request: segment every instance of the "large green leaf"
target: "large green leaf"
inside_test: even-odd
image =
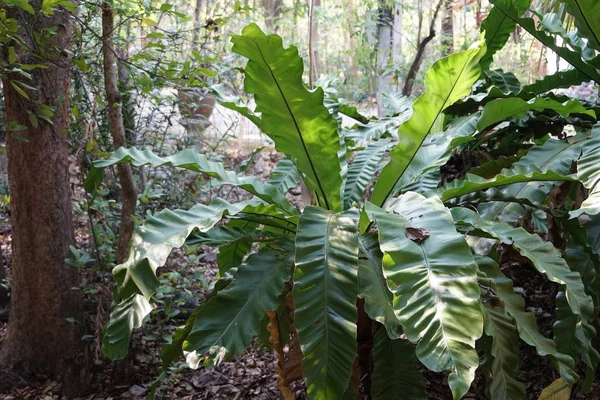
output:
[[[479,62],[486,49],[485,42],[481,40],[472,45],[469,49],[437,61],[426,74],[425,81],[426,91],[413,103],[413,113],[411,118],[400,126],[398,133],[399,143],[390,153],[390,160],[381,173],[373,192],[372,201],[375,205],[380,206],[393,194],[394,189],[425,139],[430,132],[438,118],[444,110],[458,100],[471,92],[471,88],[480,75]]]
[[[594,215],[600,213],[600,123],[594,127],[593,132],[594,138],[583,147],[583,152],[582,156],[578,161],[577,170],[577,177],[589,191],[589,197],[581,204],[581,208],[570,213],[573,218],[583,214]]]
[[[254,94],[256,105],[256,111],[261,113],[261,130],[274,140],[276,149],[285,153],[295,160],[298,170],[304,174],[307,186],[315,191],[319,204],[330,210],[340,210],[342,205],[341,198],[342,182],[341,167],[337,156],[343,151],[340,141],[337,123],[323,104],[323,90],[319,88],[312,92],[307,90],[302,81],[303,63],[295,47],[284,48],[280,37],[276,35],[265,35],[255,23],[245,27],[241,35],[232,35],[233,51],[249,59],[245,72],[245,92]]]
[[[490,374],[488,385],[491,400],[505,400],[522,399],[525,395],[525,386],[517,380],[519,365],[519,348],[518,333],[513,320],[508,314],[503,303],[494,299],[492,291],[496,290],[495,285],[486,289],[482,289],[482,309],[484,317],[484,331],[486,335],[491,337],[490,352],[491,357]],[[483,286],[489,282],[479,282]]]
[[[512,169],[504,170],[500,174],[491,179],[486,179],[476,175],[470,174],[463,180],[455,180],[437,190],[432,191],[431,194],[438,194],[443,201],[445,201],[472,193],[496,187],[517,183],[543,181],[574,181],[574,178],[560,174],[551,171],[543,172],[536,170],[531,166],[527,167],[514,166]]]
[[[507,17],[505,13],[495,7],[493,7],[486,18],[481,24],[481,31],[485,33],[485,38],[487,45],[487,49],[480,63],[484,70],[488,70],[493,60],[493,55],[504,47],[510,36],[513,32],[516,26],[516,22],[513,20]],[[530,1],[526,0],[520,0],[514,4],[519,8],[525,10],[529,5]]]
[[[230,358],[240,354],[248,347],[252,338],[259,332],[260,322],[265,312],[277,309],[278,305],[278,298],[283,289],[284,282],[290,279],[294,252],[292,252],[293,244],[289,241],[279,242],[282,246],[275,244],[264,247],[257,253],[249,257],[247,261],[239,267],[233,282],[210,299],[205,306],[201,308],[197,314],[192,328],[183,346],[183,351],[196,353],[192,357],[210,352],[216,365],[226,358]]]
[[[563,1],[567,6],[567,10],[574,18],[575,26],[578,30],[578,34],[587,39],[587,44],[589,47],[600,51],[600,3],[596,0],[565,0]]]
[[[528,93],[535,95],[542,94],[554,89],[567,88],[578,85],[585,81],[587,77],[582,72],[577,69],[571,69],[564,71],[558,71],[553,74],[544,76],[543,78],[523,87],[521,94]]]
[[[116,298],[119,302],[112,311],[110,320],[105,329],[103,351],[106,356],[112,359],[121,359],[126,356],[132,328],[137,328],[151,309],[148,302],[156,292],[160,283],[156,275],[156,270],[164,265],[172,249],[182,246],[193,230],[207,231],[226,215],[232,215],[246,209],[253,209],[259,202],[258,198],[233,205],[219,199],[207,206],[198,204],[189,210],[177,210],[173,211],[166,209],[149,218],[133,232],[128,259],[113,269],[113,276],[117,284]]]
[[[152,152],[151,149],[139,150],[135,148],[120,148],[106,159],[95,161],[93,167],[102,169],[115,164],[128,162],[136,166],[150,165],[154,167],[169,166],[187,169],[205,174],[218,179],[221,182],[237,186],[255,195],[268,203],[275,205],[290,214],[297,214],[296,208],[286,199],[284,194],[275,187],[269,184],[265,184],[255,177],[240,177],[234,171],[226,170],[222,163],[211,161],[205,156],[191,149],[187,149],[167,157],[161,157]],[[99,180],[103,179],[100,174]]]
[[[549,242],[545,242],[537,234],[531,234],[522,228],[516,228],[504,223],[484,220],[473,210],[458,207],[452,209],[452,215],[457,224],[467,224],[469,229],[476,229],[470,233],[475,236],[478,230],[507,244],[511,245],[523,256],[529,259],[536,269],[547,276],[549,280],[565,286],[565,292],[567,300],[572,311],[578,317],[576,334],[583,347],[589,351],[593,351],[592,341],[596,333],[593,325],[594,313],[594,306],[592,298],[585,292],[585,288],[579,273],[570,269],[558,250]]]
[[[477,128],[481,133],[487,128],[499,122],[512,118],[521,118],[526,115],[528,111],[538,111],[551,110],[559,114],[564,117],[573,114],[587,115],[594,119],[596,118],[595,111],[584,108],[577,100],[573,100],[563,103],[550,99],[537,97],[529,101],[524,100],[516,97],[511,98],[497,99],[492,101],[485,105],[480,119],[477,124]]]
[[[395,339],[400,337],[401,331],[400,323],[394,312],[393,303],[393,297],[388,287],[382,272],[382,261],[383,255],[380,250],[379,245],[378,238],[376,233],[370,233],[360,237],[361,255],[359,262],[359,296],[365,300],[365,311],[370,318],[382,324],[385,328],[389,337]]]
[[[477,261],[480,271],[484,273],[489,281],[480,279],[480,282],[487,287],[491,287],[502,302],[508,314],[514,318],[520,338],[527,344],[536,348],[538,354],[542,356],[548,356],[559,371],[562,377],[570,383],[577,381],[578,377],[574,370],[574,362],[572,358],[557,351],[555,342],[542,335],[539,331],[536,319],[532,313],[524,311],[525,305],[525,301],[519,296],[514,293],[512,280],[503,275],[497,263],[486,257],[478,257]]]
[[[579,157],[583,143],[588,139],[587,135],[578,135],[567,140],[560,140],[548,139],[544,144],[533,146],[526,155],[513,165],[511,168],[500,173],[508,175],[510,171],[528,169],[535,166],[543,172],[552,171],[558,174],[568,174],[572,167],[573,161]],[[542,204],[552,188],[553,182],[526,182],[504,186],[498,190],[501,197],[520,199],[526,199],[534,203]],[[503,222],[513,223],[528,213],[522,205],[504,202],[487,202],[479,205],[478,210],[486,219],[499,220]]]
[[[550,49],[556,53],[575,68],[585,75],[588,80],[597,82],[600,81],[600,73],[597,68],[583,60],[580,54],[566,47],[558,46],[554,38],[550,35],[543,31],[537,30],[533,18],[521,18],[522,11],[515,7],[512,0],[490,0],[493,4],[509,18],[514,21],[530,34]]]
[[[379,231],[380,247],[383,252],[383,273],[394,296],[394,308],[405,334],[410,341],[417,344],[416,355],[425,366],[434,371],[450,370],[448,381],[455,399],[461,398],[469,390],[479,359],[474,347],[476,340],[482,335],[483,323],[479,302],[480,292],[477,282],[477,268],[470,250],[463,236],[457,233],[449,211],[437,197],[427,198],[413,192],[409,192],[389,202],[386,212],[368,202],[367,211],[370,219],[376,221]]]
[[[372,143],[365,149],[359,152],[352,163],[349,165],[347,177],[344,188],[344,208],[350,208],[353,203],[362,204],[364,191],[367,186],[376,175],[382,158],[391,145],[390,139],[382,139]]]
[[[296,265],[293,294],[294,296],[296,327],[303,355],[302,368],[306,383],[309,397],[313,400],[329,400],[341,398],[350,381],[351,371],[356,355],[356,322],[357,318],[356,301],[358,293],[358,256],[359,248],[357,227],[358,213],[356,209],[334,214],[320,208],[308,206],[300,218],[296,239]]]
[[[406,339],[391,340],[384,329],[381,329],[375,334],[373,348],[373,357],[374,367],[372,376],[371,395],[373,400],[426,400],[424,388],[423,376],[417,367],[418,361],[415,355],[415,346]]]

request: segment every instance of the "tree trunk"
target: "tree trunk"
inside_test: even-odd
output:
[[[309,2],[309,51],[309,87],[312,89],[314,82],[319,78],[319,64],[318,43],[319,39],[318,20],[314,17],[315,9],[321,6],[321,0],[308,0]]]
[[[37,11],[35,16],[14,7],[7,9],[7,16],[19,20],[19,34],[26,46],[14,44],[18,63],[29,64],[46,63],[47,69],[36,68],[30,71],[32,78],[28,81],[16,72],[3,76],[3,90],[6,108],[6,120],[18,123],[25,129],[7,135],[9,185],[11,198],[13,237],[11,312],[8,330],[0,348],[0,370],[20,375],[46,375],[62,381],[66,396],[73,397],[83,391],[87,364],[83,344],[81,340],[83,319],[81,300],[76,291],[71,289],[79,284],[77,269],[65,263],[66,258],[71,257],[69,246],[74,243],[69,172],[68,132],[70,111],[69,96],[72,63],[69,51],[73,32],[70,14],[63,8],[57,9],[53,15],[39,16],[42,0],[35,0],[28,3]],[[29,115],[40,108],[39,104],[54,107],[53,124]],[[38,90],[26,90],[29,100],[13,88],[11,83],[21,81]],[[48,29],[56,29],[56,34],[44,39],[32,35]],[[33,53],[39,48],[43,55]],[[10,61],[5,52],[4,61]],[[72,317],[76,322],[68,322]]]
[[[126,147],[125,130],[123,120],[121,94],[118,87],[118,77],[115,59],[115,49],[112,40],[112,35],[114,28],[113,10],[111,4],[103,2],[102,7],[103,53],[104,77],[110,130],[115,148]],[[128,256],[129,243],[133,232],[136,201],[137,196],[130,165],[126,164],[118,164],[117,169],[122,192],[122,206],[117,253],[117,263],[122,263]]]
[[[192,48],[197,49],[198,47],[199,39],[200,35],[200,31],[202,28],[203,24],[200,19],[202,4],[202,0],[196,0],[196,2],[194,12],[194,26],[193,39]]]
[[[412,63],[406,78],[406,81],[402,93],[406,96],[410,96],[414,85],[414,81],[420,68],[424,56],[424,52],[427,45],[434,38],[436,34],[435,29],[435,23],[440,9],[442,4],[445,0],[440,0],[437,5],[431,20],[430,25],[429,33],[419,44],[415,58]]]
[[[276,32],[279,30],[279,26],[278,22],[281,15],[282,9],[282,4],[283,0],[262,0],[264,11],[265,23],[269,30]]]
[[[403,23],[403,13],[402,4],[397,0],[394,5],[394,11],[392,31],[392,58],[394,69],[396,72],[395,80],[393,90],[395,92],[400,92],[400,76],[399,72],[404,61],[402,54],[402,45]]]
[[[446,0],[442,8],[442,24],[441,28],[442,34],[441,42],[442,46],[442,55],[447,56],[453,53],[454,40],[453,19],[453,4],[452,0]]]
[[[386,114],[383,102],[383,93],[387,93],[391,91],[392,85],[392,80],[389,63],[390,59],[392,44],[392,27],[393,23],[392,10],[391,6],[384,0],[380,0],[378,9],[377,34],[378,39],[377,52],[377,72],[378,80],[376,97],[378,112],[378,116],[382,117]]]

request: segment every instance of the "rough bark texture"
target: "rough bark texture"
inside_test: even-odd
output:
[[[15,73],[3,77],[3,88],[6,105],[6,121],[14,121],[25,127],[17,136],[9,132],[7,136],[9,186],[11,198],[12,247],[13,245],[11,311],[8,330],[0,348],[0,368],[6,375],[10,370],[13,376],[47,375],[62,380],[68,397],[82,391],[86,365],[81,338],[82,332],[80,323],[69,323],[67,317],[82,321],[81,300],[72,287],[78,286],[78,271],[64,262],[70,255],[69,245],[74,243],[68,164],[68,126],[70,111],[69,96],[71,59],[67,51],[73,34],[70,16],[64,9],[57,10],[54,15],[41,17],[18,11],[14,7],[7,10],[12,17],[19,20],[21,37],[32,51],[15,44],[18,61],[24,64],[34,64],[46,60],[47,69],[35,69],[31,71],[32,79],[25,82],[38,90],[27,90],[29,100],[14,90],[10,82],[25,79]],[[35,111],[38,103],[54,107],[53,125],[41,120],[32,123],[27,111]],[[38,44],[31,33],[38,33],[49,27],[57,28],[56,35]],[[41,8],[41,0],[29,2],[36,11]],[[0,377],[0,385],[7,382]]]
[[[115,149],[126,147],[125,132],[122,111],[122,100],[118,85],[118,76],[115,58],[115,49],[112,40],[114,25],[113,11],[110,3],[102,2],[103,55],[105,88],[107,98],[109,123]],[[134,229],[134,216],[137,196],[130,165],[126,164],[118,164],[117,169],[122,192],[121,202],[122,206],[117,254],[117,262],[122,263],[126,258],[128,254],[129,243]]]

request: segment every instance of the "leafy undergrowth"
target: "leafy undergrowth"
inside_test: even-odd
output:
[[[115,381],[114,364],[101,355],[98,337],[108,317],[108,303],[111,281],[109,271],[96,271],[91,264],[81,269],[88,318],[86,322],[91,360],[94,364],[89,386],[91,392],[80,399],[143,399],[147,394],[146,386],[156,378],[160,365],[160,349],[177,327],[184,323],[186,309],[194,306],[189,303],[206,296],[210,283],[214,281],[218,270],[215,252],[206,248],[194,253],[174,252],[160,275],[166,289],[160,293],[162,305],[151,316],[150,323],[133,335],[131,354],[134,372],[129,382]],[[277,361],[271,350],[253,347],[234,360],[224,362],[213,370],[202,367],[194,371],[181,365],[168,374],[168,378],[160,387],[158,399],[205,399],[264,400],[281,398],[277,385]],[[542,333],[551,337],[554,320],[554,299],[557,288],[531,267],[509,259],[503,263],[502,270],[514,280],[516,292],[525,298],[527,310],[535,314]],[[526,400],[537,399],[542,389],[559,377],[548,360],[537,355],[534,349],[522,343],[520,350],[520,380],[526,384]],[[0,394],[0,399],[64,399],[61,384],[37,376],[37,382],[25,382],[12,388],[8,393]],[[447,374],[433,372],[421,367],[424,376],[427,399],[448,400],[452,398],[447,382]],[[277,160],[272,153],[265,152],[257,157],[250,168],[253,175],[263,179],[267,177]],[[485,399],[485,380],[479,370],[466,399]],[[77,234],[78,248],[93,252],[85,221],[79,220]],[[1,215],[0,224],[8,234],[0,238],[4,257],[9,255],[10,230],[6,229],[8,215]],[[586,395],[578,395],[577,399],[600,399],[600,384],[596,383]],[[303,385],[299,382],[293,387],[297,399],[307,399]],[[299,191],[293,189],[289,199],[294,203],[299,200]],[[0,322],[0,339],[6,331],[6,322]],[[181,289],[190,290],[183,298],[175,296]],[[462,173],[458,167],[457,175]]]

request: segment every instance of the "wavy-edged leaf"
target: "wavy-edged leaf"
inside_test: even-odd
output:
[[[583,152],[581,157],[578,161],[577,170],[577,177],[589,191],[588,197],[581,205],[579,209],[570,212],[572,219],[583,214],[596,215],[600,213],[600,123],[594,127],[593,132],[594,138],[587,143],[583,148]]]
[[[592,298],[585,292],[585,288],[579,273],[570,269],[558,250],[549,242],[545,242],[537,234],[531,234],[522,228],[516,228],[504,223],[484,220],[475,212],[469,209],[456,207],[451,210],[454,220],[459,224],[466,224],[475,229],[483,232],[511,246],[523,256],[530,260],[534,267],[541,273],[547,276],[549,280],[565,286],[565,292],[567,300],[572,311],[578,317],[576,335],[584,349],[591,354],[590,364],[597,364],[598,354],[593,348],[592,341],[596,334],[593,324],[594,314],[594,306]],[[476,235],[475,231],[470,234]]]
[[[305,176],[305,184],[314,190],[321,205],[328,209],[341,210],[342,169],[338,159],[338,154],[343,151],[338,133],[338,125],[323,103],[324,97],[323,90],[319,88],[313,92],[308,91],[302,82],[303,64],[296,47],[283,48],[281,37],[274,35],[265,35],[256,24],[251,24],[244,28],[241,35],[232,35],[233,51],[249,59],[246,67],[244,84],[246,92],[254,94],[256,105],[256,111],[261,113],[261,130],[274,140],[276,149],[289,155],[296,161],[296,166]]]
[[[251,340],[259,331],[261,319],[266,311],[276,310],[278,306],[278,298],[283,289],[284,282],[290,279],[294,253],[292,244],[290,240],[276,244],[263,247],[258,253],[251,255],[245,263],[240,266],[235,276],[234,281],[208,301],[198,312],[191,330],[183,345],[183,350],[201,355],[209,352],[214,360],[214,365],[218,365],[222,360],[234,357],[246,350]]]
[[[374,369],[372,374],[371,395],[374,400],[394,400],[398,399],[409,400],[426,400],[424,388],[423,376],[417,367],[418,363],[414,345],[407,340],[403,339],[391,340],[384,329],[380,329],[375,335],[374,339],[373,350]]]
[[[128,162],[136,166],[151,165],[152,167],[169,166],[186,169],[205,174],[218,179],[220,182],[230,184],[241,188],[255,195],[270,204],[276,205],[284,211],[291,214],[297,214],[297,209],[286,199],[284,194],[275,187],[269,184],[265,184],[255,177],[239,177],[235,171],[226,170],[222,163],[211,161],[205,156],[191,149],[187,149],[167,157],[161,157],[153,153],[151,149],[139,150],[133,147],[128,149],[123,147],[118,149],[106,159],[93,162],[95,168],[103,168],[120,163]]]
[[[121,359],[126,357],[131,331],[125,327],[138,327],[142,320],[151,310],[148,301],[154,295],[160,284],[155,271],[164,265],[172,249],[182,246],[192,231],[196,230],[205,231],[211,229],[223,216],[235,214],[245,209],[253,209],[260,200],[254,199],[233,205],[221,199],[217,200],[207,206],[199,204],[188,210],[177,210],[173,211],[166,209],[149,218],[141,225],[136,228],[132,237],[128,259],[113,269],[113,276],[118,285],[117,290],[117,298],[120,302],[111,313],[111,319],[105,329],[105,337],[103,351],[106,356],[112,359]],[[122,320],[130,319],[129,325],[123,325]],[[141,297],[146,298],[143,302]]]
[[[392,143],[389,139],[382,139],[372,143],[365,149],[359,152],[352,163],[349,165],[347,177],[344,188],[344,208],[347,209],[351,207],[353,203],[362,204],[364,191],[367,186],[375,176],[384,153],[388,150]]]
[[[482,289],[483,294],[482,308],[484,319],[484,333],[491,338],[490,349],[489,351],[492,359],[489,367],[491,376],[486,378],[491,400],[505,400],[522,399],[525,395],[525,386],[517,378],[519,366],[519,347],[518,332],[512,318],[508,314],[502,301],[495,302],[490,296],[496,296]],[[492,286],[490,290],[496,290]],[[483,285],[489,282],[484,281]]]
[[[520,90],[520,83],[517,77],[513,73],[509,72],[505,72],[501,69],[491,71],[487,71],[486,74],[494,86],[501,90],[504,94],[517,94]]]
[[[388,287],[382,272],[382,261],[383,255],[380,251],[377,234],[372,233],[360,237],[359,241],[361,249],[361,257],[359,261],[359,296],[365,300],[365,311],[370,318],[384,325],[388,336],[395,339],[400,337],[401,331],[400,323],[394,312],[393,305],[393,297]]]
[[[493,7],[486,18],[481,24],[481,31],[485,33],[485,38],[487,45],[487,49],[480,62],[483,70],[489,69],[491,62],[492,64],[494,54],[503,48],[516,26],[516,22],[509,18],[500,10],[494,7]],[[518,0],[520,1],[516,3],[517,7],[526,9],[529,5],[529,1]]]
[[[399,143],[390,153],[390,160],[382,171],[373,192],[372,201],[375,205],[380,206],[393,194],[394,189],[438,118],[444,110],[458,100],[471,92],[472,86],[478,78],[481,72],[479,62],[486,50],[485,41],[481,40],[472,45],[469,49],[437,61],[426,74],[425,81],[426,91],[413,103],[413,113],[410,119],[401,125],[398,132]]]
[[[276,187],[280,192],[285,193],[290,189],[296,187],[300,179],[300,177],[295,165],[289,158],[284,158],[278,162],[268,178],[267,183]]]
[[[368,202],[367,211],[370,219],[376,221],[379,231],[380,248],[383,252],[383,273],[394,296],[394,308],[405,334],[410,341],[417,344],[416,353],[420,361],[428,368],[434,371],[450,370],[448,381],[455,399],[461,398],[469,389],[479,362],[474,342],[482,335],[483,321],[479,304],[480,290],[477,283],[477,268],[470,250],[463,236],[457,233],[449,211],[437,197],[426,198],[413,192],[409,192],[389,202],[386,212]],[[428,232],[422,240],[412,240],[406,235],[409,228]]]
[[[534,37],[547,47],[553,51],[592,81],[600,82],[600,72],[592,65],[584,61],[578,53],[566,47],[557,46],[555,39],[550,35],[543,31],[537,30],[533,18],[521,18],[522,10],[517,9],[513,4],[513,0],[490,0],[493,5],[501,11],[509,18],[514,21]]]
[[[103,330],[102,349],[104,355],[113,360],[124,359],[128,352],[130,336],[132,331],[142,326],[144,318],[152,311],[152,307],[149,302],[144,296],[137,294],[132,294],[130,297],[123,300],[111,310],[109,321]]]
[[[574,181],[575,179],[571,177],[556,173],[550,170],[546,172],[535,171],[533,167],[518,167],[516,166],[511,169],[502,171],[507,175],[500,174],[491,179],[487,179],[468,173],[466,179],[462,180],[455,180],[437,190],[430,193],[439,195],[443,202],[445,201],[472,193],[485,190],[491,188],[517,183],[541,181]]]
[[[359,248],[357,227],[358,213],[356,209],[334,214],[320,208],[308,206],[300,218],[296,239],[296,266],[293,292],[294,296],[296,327],[304,359],[301,366],[311,400],[325,400],[341,398],[347,387],[350,380],[352,366],[356,356],[356,322],[357,318],[356,299],[358,292],[358,254]]]
[[[578,377],[574,370],[574,362],[572,358],[557,351],[555,342],[545,337],[540,333],[535,316],[531,313],[524,311],[525,303],[523,299],[514,293],[512,281],[501,272],[498,264],[488,257],[477,257],[476,261],[479,267],[480,271],[484,273],[489,282],[481,281],[486,286],[493,285],[495,293],[500,299],[509,315],[514,318],[520,338],[529,345],[535,347],[538,354],[542,356],[548,356],[559,371],[562,377],[567,381],[573,383],[577,381]]]
[[[575,27],[577,28],[579,35],[587,39],[587,45],[591,48],[600,51],[600,28],[599,24],[600,18],[600,3],[596,0],[566,0],[562,1],[567,5],[567,10],[574,18]]]
[[[258,224],[251,222],[242,220],[232,219],[226,225],[213,228],[210,231],[193,233],[186,241],[186,245],[193,246],[203,245],[219,249],[217,256],[217,262],[219,269],[219,274],[222,276],[231,269],[240,265],[244,257],[250,252],[253,242],[260,240],[264,241],[266,232],[256,229]]]
[[[571,397],[571,386],[563,378],[559,378],[550,385],[543,390],[538,400],[569,400]]]
[[[571,70],[558,71],[553,74],[544,76],[543,78],[531,84],[524,86],[520,94],[529,93],[533,95],[537,95],[545,93],[555,89],[566,88],[578,85],[586,81],[587,76],[577,69],[569,69]]]
[[[521,118],[526,115],[528,111],[538,111],[551,110],[564,117],[573,114],[587,115],[594,119],[596,118],[595,112],[584,107],[576,100],[570,100],[563,103],[550,99],[538,97],[528,101],[513,96],[512,98],[498,99],[492,101],[485,105],[480,119],[477,124],[477,129],[481,132],[493,125],[510,118]]]
[[[395,117],[386,117],[370,120],[365,123],[360,122],[349,128],[342,129],[342,135],[344,139],[354,142],[355,146],[359,146],[363,147],[367,146],[374,141],[394,137],[397,129],[400,125],[410,118],[412,111],[411,109],[410,112],[406,112]]]
[[[274,231],[286,234],[290,232],[295,232],[298,221],[298,215],[287,215],[283,213],[275,206],[260,202],[246,206],[243,210],[238,213],[230,215],[229,218],[234,219],[238,219],[262,225],[264,230]]]
[[[541,172],[551,171],[560,174],[568,174],[572,167],[573,161],[579,157],[583,143],[588,139],[587,135],[578,135],[565,141],[549,139],[543,144],[534,146],[509,170],[500,172],[509,175],[507,171],[528,169],[535,165]],[[499,189],[499,193],[502,197],[518,199],[525,199],[538,204],[542,204],[552,188],[553,182],[532,182],[508,185]],[[514,223],[529,212],[522,205],[503,202],[488,202],[479,205],[478,209],[484,218],[492,220],[498,220],[509,223]]]

